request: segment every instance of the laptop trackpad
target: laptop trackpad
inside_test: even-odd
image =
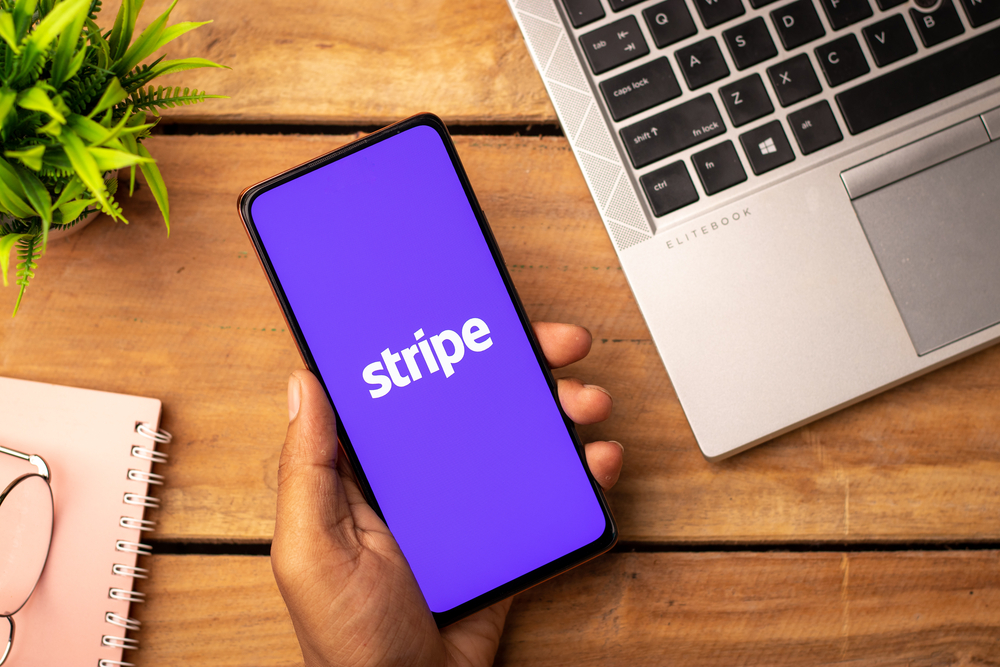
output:
[[[1000,141],[989,142],[988,137],[985,144],[854,199],[853,204],[918,355],[922,355],[1000,322],[1000,179]]]

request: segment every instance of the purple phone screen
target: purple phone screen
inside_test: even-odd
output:
[[[528,341],[442,139],[432,127],[419,125],[260,194],[252,203],[251,217],[385,518],[413,570],[431,610],[445,612],[600,538],[607,527],[604,515]]]

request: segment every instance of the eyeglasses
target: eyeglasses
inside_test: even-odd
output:
[[[0,494],[0,595],[0,647],[4,646],[3,637],[7,631],[6,646],[0,655],[0,665],[3,665],[10,653],[14,638],[15,626],[12,616],[22,608],[34,590],[48,557],[54,519],[53,500],[49,479],[50,475],[45,461],[39,455],[29,455],[0,446],[0,454],[9,455],[27,461],[38,469],[37,473],[24,474],[13,481]],[[3,620],[7,621],[9,628],[3,628]]]

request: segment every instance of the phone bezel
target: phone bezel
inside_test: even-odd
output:
[[[605,530],[597,540],[470,600],[443,612],[432,612],[438,626],[443,627],[488,606],[564,572],[611,549],[618,539],[617,527],[602,489],[587,465],[583,446],[576,431],[575,425],[568,417],[559,402],[556,381],[548,366],[489,225],[474,193],[456,149],[443,121],[433,114],[422,113],[400,121],[249,187],[240,194],[238,201],[240,216],[305,364],[320,382],[337,417],[337,428],[342,450],[347,455],[358,482],[369,504],[384,521],[384,517],[333,402],[326,383],[319,370],[252,219],[251,211],[254,200],[261,194],[379,142],[418,126],[427,126],[435,130],[444,144],[513,305],[581,461],[605,517]]]

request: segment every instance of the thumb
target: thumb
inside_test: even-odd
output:
[[[276,522],[273,549],[280,560],[283,556],[310,558],[312,549],[321,552],[334,546],[336,527],[350,527],[350,508],[336,468],[338,456],[338,442],[335,416],[323,389],[318,380],[308,370],[296,370],[289,379],[288,393],[290,422],[279,461]]]

